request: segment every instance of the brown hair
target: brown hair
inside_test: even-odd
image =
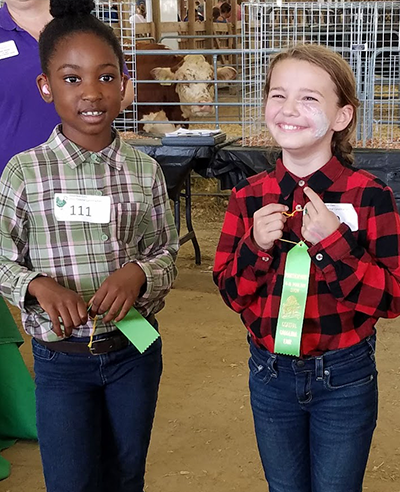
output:
[[[231,12],[231,5],[227,2],[225,2],[221,4],[220,9],[221,14],[229,14],[227,13]]]
[[[220,15],[220,11],[218,7],[213,7],[212,14],[214,23],[217,20]]]
[[[347,127],[343,130],[338,132],[334,132],[331,145],[332,153],[340,156],[351,164],[355,163],[351,141],[356,128],[357,118],[357,109],[360,103],[357,97],[355,77],[348,63],[338,54],[326,47],[314,44],[298,44],[276,55],[272,59],[268,69],[264,93],[264,101],[267,98],[270,88],[271,77],[273,70],[279,62],[289,59],[294,59],[308,62],[319,67],[329,74],[335,86],[339,107],[343,107],[350,104],[353,108],[353,116],[351,121]]]

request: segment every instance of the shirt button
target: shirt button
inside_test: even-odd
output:
[[[108,240],[108,236],[106,234],[102,234],[101,239],[101,240],[106,241]]]
[[[320,253],[319,252],[316,256],[316,260],[319,261],[323,260],[323,255]]]
[[[300,180],[298,183],[299,186],[302,187],[305,185],[305,181],[304,180]]]
[[[96,190],[95,193],[95,195],[101,196],[102,195],[102,191],[100,190]]]
[[[98,162],[99,159],[97,155],[95,154],[91,154],[90,158],[92,162]]]
[[[303,367],[305,366],[305,362],[302,360],[298,360],[296,363],[297,366],[299,367]]]
[[[267,262],[269,261],[269,257],[262,257],[262,259],[261,257],[262,261]]]
[[[296,204],[295,210],[300,211],[304,210],[303,209],[303,208],[299,203],[297,206]]]

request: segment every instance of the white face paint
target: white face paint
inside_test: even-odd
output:
[[[304,110],[304,112],[308,119],[312,121],[314,126],[314,137],[317,139],[323,137],[328,132],[330,124],[327,116],[320,108],[309,102],[299,101],[299,103]]]

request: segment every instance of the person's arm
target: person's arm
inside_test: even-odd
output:
[[[29,268],[27,260],[28,250],[28,233],[26,207],[26,198],[24,181],[17,159],[13,158],[4,170],[0,182],[0,293],[11,303],[24,310],[26,298],[29,298],[28,287],[31,281],[37,277],[46,275],[39,272],[32,272]]]
[[[165,179],[161,168],[157,164],[152,191],[152,201],[150,217],[145,229],[140,231],[141,239],[139,243],[139,252],[138,257],[125,264],[106,279],[89,302],[92,306],[91,315],[101,314],[107,312],[103,319],[104,324],[112,320],[118,321],[123,319],[132,306],[145,309],[152,300],[162,300],[168,293],[176,276],[175,260],[179,246],[179,240],[170,206]]]
[[[392,192],[389,187],[383,188],[367,188],[364,192],[364,200],[370,202],[370,209],[364,246],[357,241],[349,227],[344,223],[332,234],[308,249],[309,253],[314,264],[323,274],[332,295],[346,306],[367,316],[377,317],[397,317],[400,313],[400,220]]]
[[[134,97],[134,91],[133,86],[132,79],[129,79],[127,83],[125,94],[123,99],[121,103],[121,111],[125,110],[128,107],[132,104]]]
[[[268,205],[259,210],[260,215],[258,228],[261,235],[266,233],[263,242],[256,243],[254,236],[258,237],[254,230],[256,219],[251,227],[246,227],[244,217],[239,205],[235,188],[231,195],[216,253],[213,273],[214,281],[218,287],[225,302],[230,308],[239,313],[245,309],[253,302],[259,288],[265,285],[267,275],[270,269],[272,261],[274,240],[278,239],[282,234],[283,225],[285,221],[282,212],[288,208],[278,204]],[[246,218],[247,222],[253,222],[252,218]],[[246,200],[242,198],[242,204]]]
[[[151,215],[151,220],[139,244],[139,257],[135,262],[143,271],[146,277],[145,288],[137,300],[137,306],[141,306],[154,299],[163,299],[171,289],[173,281],[175,280],[177,271],[175,265],[175,261],[179,246],[179,239],[170,205],[165,178],[161,168],[158,164],[152,189],[153,203],[153,209]]]
[[[27,211],[26,189],[24,180],[17,159],[15,158],[10,161],[3,174],[0,181],[0,292],[8,301],[17,306],[22,310],[28,311],[31,304],[39,304],[44,311],[48,314],[53,326],[53,330],[58,336],[71,335],[73,328],[87,322],[87,313],[85,301],[75,292],[60,285],[45,273],[32,271],[30,267],[29,250],[29,223]],[[60,317],[63,323],[63,329],[61,328]]]

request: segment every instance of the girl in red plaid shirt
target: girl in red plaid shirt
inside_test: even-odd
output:
[[[251,402],[258,445],[270,492],[361,492],[364,473],[377,417],[377,374],[375,362],[375,324],[380,317],[394,317],[400,315],[400,274],[399,255],[400,221],[391,189],[373,175],[353,167],[351,140],[355,129],[358,102],[354,76],[348,64],[338,55],[326,48],[314,45],[299,45],[276,56],[270,63],[265,90],[265,120],[271,134],[282,149],[274,169],[252,177],[239,184],[232,192],[215,259],[214,278],[227,305],[240,314],[247,329],[251,355],[249,361]],[[293,248],[302,249],[300,258],[294,261]],[[294,344],[297,338],[297,350],[288,350],[284,344]]]

